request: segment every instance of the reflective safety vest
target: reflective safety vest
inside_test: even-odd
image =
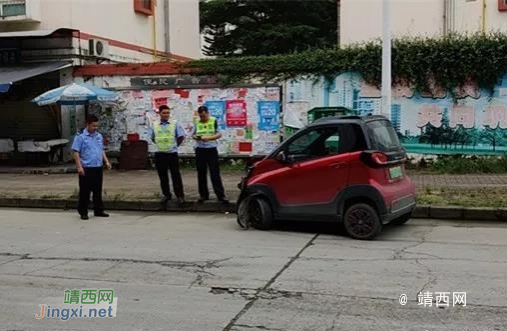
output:
[[[215,135],[216,133],[215,126],[216,120],[214,117],[210,117],[208,121],[209,122],[204,123],[198,120],[195,125],[196,125],[196,133],[194,133],[198,136],[206,136]]]
[[[158,122],[154,124],[155,143],[157,147],[159,152],[168,152],[175,144],[176,125],[176,121],[171,121],[165,128]]]

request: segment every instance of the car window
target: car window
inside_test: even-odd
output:
[[[361,126],[357,124],[340,124],[340,134],[341,138],[340,150],[340,154],[366,150],[367,147],[363,130]]]
[[[287,154],[290,156],[297,156],[297,160],[304,160],[338,154],[340,150],[340,135],[337,127],[326,127],[322,128],[317,128],[306,132],[290,143],[287,148]]]
[[[334,155],[339,154],[340,148],[340,137],[336,131],[336,134],[332,135],[328,138],[325,141],[325,148],[327,151],[329,155]]]
[[[375,121],[367,123],[368,133],[372,144],[372,148],[384,152],[386,152],[398,150],[402,147],[401,146],[396,132],[392,126],[389,121]]]
[[[320,135],[319,131],[315,130],[311,130],[300,136],[290,143],[287,150],[289,154],[302,154],[306,153],[309,147]]]

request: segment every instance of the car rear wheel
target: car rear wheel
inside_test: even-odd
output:
[[[401,225],[407,222],[411,217],[411,213],[408,213],[392,221],[391,223],[395,225]]]
[[[381,221],[375,209],[368,204],[358,203],[349,207],[345,213],[344,218],[344,226],[349,236],[355,239],[366,240],[372,240],[381,230]]]
[[[238,211],[238,224],[243,228],[248,229],[250,225],[257,229],[262,230],[269,230],[273,225],[273,216],[271,208],[268,202],[262,198],[258,197],[248,197],[243,199],[239,206]]]

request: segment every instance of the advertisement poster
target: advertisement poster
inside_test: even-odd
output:
[[[226,100],[226,123],[228,127],[236,127],[240,126],[241,127],[246,126],[247,122],[247,115],[246,102],[242,100]]]
[[[279,127],[279,111],[280,107],[279,102],[275,101],[258,101],[258,109],[259,119],[258,126],[259,130],[264,131],[278,131]]]
[[[159,107],[163,105],[167,105],[168,104],[168,100],[167,97],[162,97],[164,98],[154,98],[153,101],[153,108],[158,112]]]
[[[444,155],[506,155],[507,149],[507,74],[498,80],[492,91],[479,88],[476,84],[467,82],[455,90],[455,96],[435,85],[432,91],[421,93],[406,86],[394,86],[392,102],[388,116],[400,140],[407,152],[415,154]],[[381,102],[380,93],[376,93],[371,86],[366,85],[358,73],[342,73],[335,78],[332,85],[325,83],[324,79],[312,85],[312,79],[308,79],[305,84],[291,81],[287,83],[287,93],[299,93],[300,97],[296,98],[306,103],[306,109],[317,107],[333,107],[340,106],[355,110],[362,116],[381,113]],[[297,116],[293,116],[291,109],[297,109],[299,106],[289,98],[283,106],[283,125],[287,127],[290,121],[297,124]],[[299,116],[300,120],[304,121],[304,116]]]
[[[216,118],[218,125],[220,131],[221,129],[221,131],[226,129],[225,120],[225,102],[223,101],[208,101],[203,105],[208,108],[210,115]]]

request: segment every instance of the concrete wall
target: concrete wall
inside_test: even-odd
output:
[[[443,31],[443,7],[442,0],[391,0],[391,14],[392,30],[393,36],[416,36],[420,35],[431,36],[440,35]],[[341,19],[340,40],[342,44],[347,44],[366,41],[381,37],[382,31],[382,0],[341,0]]]
[[[507,12],[499,12],[498,7],[498,0],[391,0],[391,16],[392,32],[394,37],[411,36],[423,36],[430,37],[442,35],[446,30],[444,26],[449,26],[447,31],[462,32],[498,31],[507,32]],[[341,21],[340,38],[343,45],[380,38],[382,33],[382,0],[341,0]],[[483,28],[483,4],[486,4],[485,17],[485,23]]]
[[[476,0],[474,1],[464,2],[456,5],[455,27],[456,31],[469,32],[474,32],[483,31],[488,32],[499,31],[507,33],[507,12],[502,12],[498,10],[498,0]],[[483,10],[484,3],[486,7],[484,11]]]
[[[198,58],[202,57],[201,46],[200,24],[199,13],[199,0],[169,0],[169,11],[170,19],[169,23],[170,29],[170,51],[173,53],[187,56],[193,58]]]

